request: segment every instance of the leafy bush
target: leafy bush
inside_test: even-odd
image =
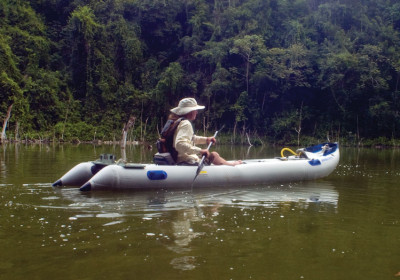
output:
[[[55,137],[61,140],[70,141],[78,139],[78,140],[83,141],[91,141],[95,139],[95,134],[96,128],[91,125],[81,121],[82,122],[72,123],[57,123],[54,128],[54,133]]]

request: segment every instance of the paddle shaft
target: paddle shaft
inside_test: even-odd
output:
[[[199,167],[203,165],[206,155],[203,155],[201,160],[199,164]],[[213,143],[211,140],[207,148],[207,150],[208,152]],[[215,138],[217,136],[218,132],[217,130],[213,137]]]
[[[203,155],[198,167],[196,173],[195,177],[193,181],[194,182],[197,177],[202,169],[204,165],[204,161],[206,157],[206,155]],[[213,143],[211,140],[207,148],[207,152],[209,150]],[[221,129],[216,131],[213,137],[215,138],[220,130],[224,127],[222,125]]]

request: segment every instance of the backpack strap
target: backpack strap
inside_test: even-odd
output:
[[[170,120],[168,120],[168,121],[161,132],[161,137],[163,138],[167,138],[173,136],[174,133],[177,127],[180,123],[180,122],[186,118],[182,117],[180,119],[179,117],[176,121]]]
[[[177,159],[178,153],[174,147],[173,146],[173,140],[174,134],[177,128],[181,121],[186,119],[183,117],[180,118],[174,121],[172,120],[168,120],[161,132],[161,137],[162,138],[157,141],[157,147],[160,153],[163,152],[169,152],[174,160],[176,161]]]

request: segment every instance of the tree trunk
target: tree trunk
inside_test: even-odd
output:
[[[136,118],[137,117],[131,116],[130,117],[127,123],[124,125],[122,137],[121,146],[122,149],[125,149],[126,145],[127,134],[129,129],[134,125]]]
[[[300,146],[300,137],[302,126],[302,117],[303,101],[301,104],[299,115],[299,119],[298,128],[294,130],[296,131],[298,135],[297,136],[297,146]]]
[[[14,136],[15,140],[15,141],[19,141],[19,122],[16,122],[15,133],[15,138]]]
[[[251,148],[252,145],[250,139],[250,138],[247,132],[246,131],[246,135],[248,143]]]
[[[233,134],[233,143],[235,143],[236,134],[237,122],[235,119]]]
[[[3,123],[3,128],[2,130],[0,142],[3,143],[6,139],[6,130],[7,124],[9,120],[11,115],[11,112],[13,105],[12,103],[8,108],[6,117]]]
[[[246,72],[246,86],[247,94],[249,94],[249,79],[250,63],[250,55],[247,55],[247,59]]]
[[[122,159],[125,163],[126,159],[126,149],[125,151],[127,136],[128,132],[131,127],[133,127],[136,119],[136,117],[132,116],[131,115],[128,121],[124,126],[122,133],[121,148],[121,153]]]

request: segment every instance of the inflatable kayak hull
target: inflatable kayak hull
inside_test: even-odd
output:
[[[128,189],[179,188],[192,188],[219,186],[232,186],[266,184],[280,182],[287,182],[318,179],[329,175],[336,167],[339,161],[339,148],[337,143],[324,143],[318,145],[299,150],[299,154],[287,157],[268,159],[243,160],[243,164],[234,166],[220,165],[204,166],[199,175],[195,178],[197,166],[160,165],[152,164],[115,164],[106,166],[81,186],[80,190],[85,191],[100,189],[104,190],[109,189]]]

